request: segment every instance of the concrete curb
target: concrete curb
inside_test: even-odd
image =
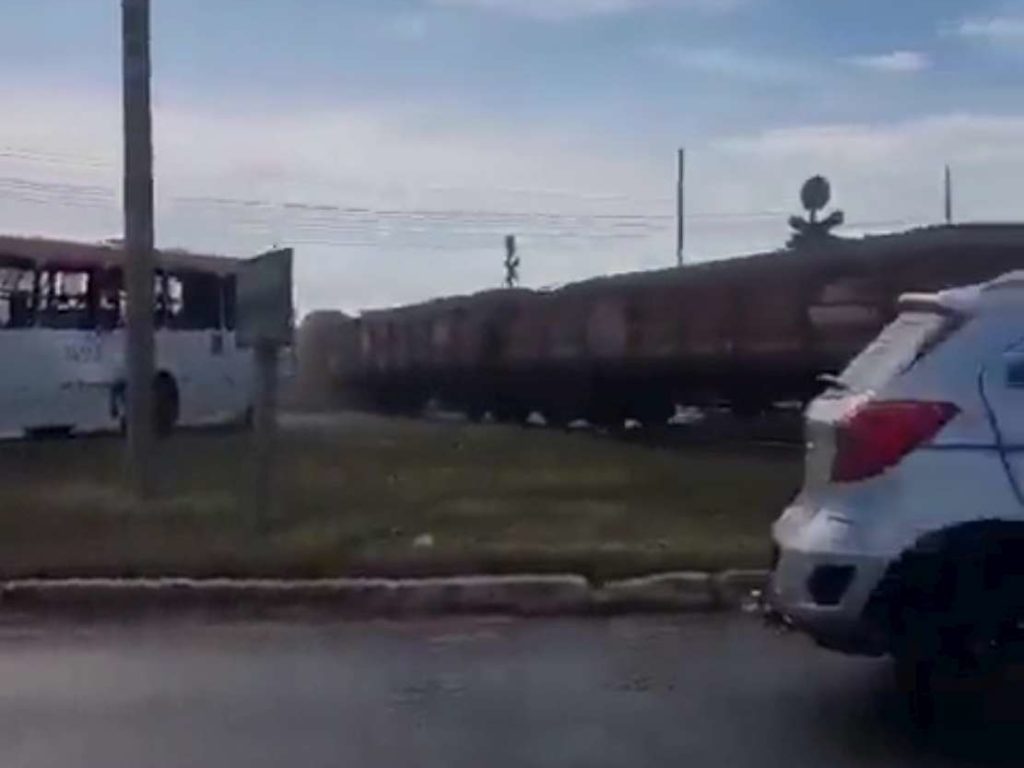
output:
[[[156,613],[195,612],[250,616],[302,613],[343,617],[415,617],[458,614],[501,614],[533,616],[706,611],[740,606],[750,591],[764,585],[766,572],[737,571],[714,574],[699,572],[666,573],[592,585],[582,575],[544,575],[470,576],[416,579],[345,578],[309,580],[233,579],[24,579],[0,583],[0,617],[37,614],[94,617]]]
[[[742,608],[755,597],[760,595],[766,589],[769,576],[769,571],[746,569],[748,570],[728,570],[712,575],[712,588],[715,592],[718,603],[724,607],[733,608]]]
[[[665,611],[667,612],[708,611],[718,607],[718,602],[710,574],[701,572],[672,572],[609,582],[591,591],[593,603],[598,610],[605,612]]]

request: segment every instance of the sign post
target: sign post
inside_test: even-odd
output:
[[[293,252],[290,248],[267,253],[243,262],[238,274],[238,319],[236,334],[239,346],[254,349],[254,476],[251,485],[254,506],[261,520],[267,520],[273,504],[278,383],[278,363],[280,349],[292,343],[293,330],[292,275]]]

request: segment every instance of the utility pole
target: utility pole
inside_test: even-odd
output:
[[[130,480],[134,492],[142,499],[153,493],[154,466],[153,383],[154,377],[154,349],[153,326],[154,311],[152,131],[150,93],[150,0],[122,0],[123,111],[124,151],[124,270],[127,295],[126,341],[127,395],[127,461]]]
[[[947,163],[945,167],[944,180],[944,203],[945,221],[947,225],[952,224],[953,203],[952,196],[952,180],[950,167]]]
[[[681,148],[678,151],[677,202],[676,218],[677,220],[677,241],[676,246],[677,266],[683,266],[684,258],[684,238],[685,234],[684,223],[684,208],[685,200],[684,193],[685,171],[685,149]]]

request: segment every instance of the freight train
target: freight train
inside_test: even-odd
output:
[[[679,404],[726,404],[742,416],[754,415],[781,401],[805,401],[819,392],[821,375],[836,372],[894,316],[897,299],[904,292],[934,290],[982,281],[1024,265],[1024,224],[974,224],[941,226],[857,239],[830,237],[773,252],[682,267],[596,278],[551,290],[503,289],[362,313],[358,318],[317,314],[304,323],[301,366],[322,378],[320,386],[354,406],[395,413],[418,413],[429,400],[479,418],[488,411],[497,420],[520,421],[539,411],[549,423],[562,424],[582,418],[597,424],[620,424],[630,417],[646,424],[665,422]]]

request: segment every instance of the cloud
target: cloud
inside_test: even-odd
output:
[[[1024,43],[1024,16],[992,16],[965,19],[959,23],[955,31],[960,35],[966,38],[976,39],[994,43],[1006,44],[1011,43]]]
[[[1019,180],[1024,174],[1024,115],[1002,116],[964,113],[940,115],[896,123],[823,125],[775,129],[716,141],[707,151],[730,161],[753,189],[766,188],[764,180],[776,179],[776,191],[793,189],[791,200],[796,203],[795,189],[801,179],[820,172],[831,178],[838,204],[845,209],[853,231],[872,228],[871,223],[883,224],[882,230],[933,223],[940,221],[943,165],[949,162],[954,172],[957,220],[1023,220],[1024,213]],[[742,206],[759,205],[758,200],[746,199]]]
[[[927,55],[919,51],[903,50],[899,50],[888,53],[872,55],[857,56],[846,59],[849,63],[860,68],[881,73],[908,74],[921,72],[931,67],[931,60]]]
[[[242,256],[287,243],[299,249],[295,280],[301,309],[335,306],[354,309],[490,287],[499,283],[503,236],[516,232],[531,266],[523,275],[534,285],[562,282],[588,273],[642,267],[648,254],[662,250],[649,245],[672,226],[649,200],[660,191],[634,158],[593,145],[588,139],[526,125],[496,125],[442,108],[431,112],[404,105],[380,105],[265,114],[203,109],[159,102],[154,115],[158,244]],[[0,124],[0,232],[57,236],[97,240],[117,236],[120,230],[120,108],[118,94],[25,93],[7,92],[8,120]]]
[[[714,145],[725,149],[781,159],[790,159],[799,155],[810,158],[848,161],[853,164],[864,162],[886,162],[904,155],[909,162],[926,154],[934,157],[940,148],[947,150],[941,157],[957,156],[977,160],[994,161],[1001,157],[1013,161],[1024,160],[1024,116],[1001,116],[966,113],[953,113],[892,123],[814,125],[766,130],[752,135],[721,139]]]
[[[268,114],[159,103],[155,115],[157,242],[242,256],[279,244],[295,245],[298,303],[303,311],[324,306],[353,310],[493,287],[502,280],[503,235],[518,234],[526,285],[541,286],[612,272],[668,266],[674,259],[674,147],[602,140],[586,132],[537,123],[490,124],[470,114],[383,104]],[[695,261],[778,247],[787,238],[786,215],[799,211],[798,185],[813,173],[826,173],[853,232],[938,222],[941,217],[942,164],[953,165],[957,216],[963,219],[1022,219],[1024,212],[1019,180],[1024,177],[1024,116],[951,114],[895,123],[803,125],[688,141],[688,257]],[[0,231],[94,239],[116,236],[121,229],[119,94],[81,94],[7,90],[4,104],[11,119],[0,122]]]
[[[814,76],[812,68],[772,55],[723,47],[692,48],[688,47],[660,46],[651,50],[653,57],[680,69],[699,74],[726,78],[760,84],[774,83],[781,84],[805,82]]]
[[[667,9],[676,8],[712,12],[723,12],[730,11],[742,4],[745,0],[427,0],[431,4],[438,7],[470,9],[549,22],[556,22],[587,17],[619,15],[637,11],[658,8]]]

